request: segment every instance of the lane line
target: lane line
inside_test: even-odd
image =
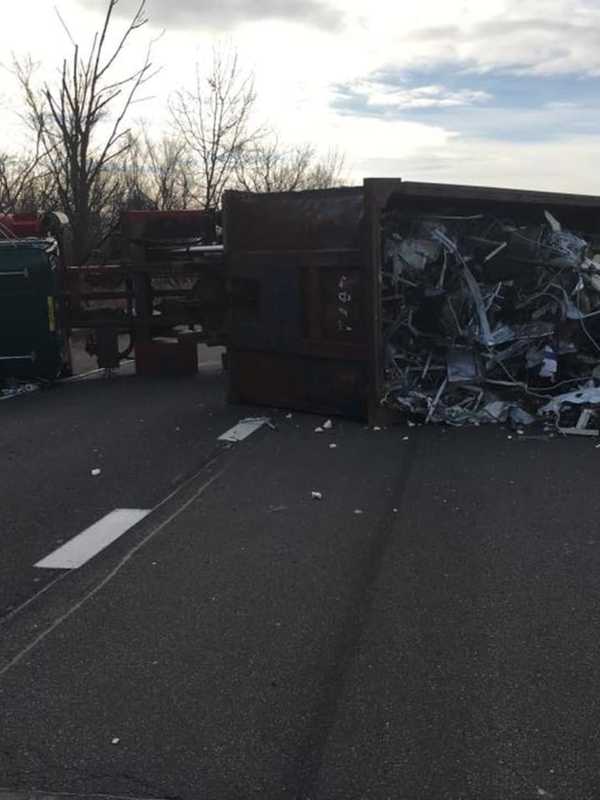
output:
[[[40,590],[34,594],[25,601],[0,617],[0,626],[4,625],[11,619],[20,613],[49,590],[53,587],[67,575],[69,574],[69,571],[63,571],[57,575],[51,580]]]
[[[217,480],[225,473],[225,467],[198,488],[191,497],[166,519],[151,531],[130,550],[102,580],[67,611],[59,617],[0,669],[0,678],[23,660],[54,631],[72,616],[116,577],[136,553],[186,510]]]
[[[75,569],[80,567],[112,543],[149,514],[151,510],[133,509],[115,509],[79,534],[74,537],[34,565],[38,568],[49,569]]]

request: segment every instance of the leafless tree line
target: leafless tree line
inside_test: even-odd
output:
[[[91,45],[85,52],[73,37],[66,22],[58,16],[71,45],[56,81],[38,81],[36,68],[31,59],[14,63],[14,71],[23,99],[23,118],[34,146],[26,155],[16,156],[0,148],[0,213],[15,212],[39,213],[50,208],[60,208],[69,215],[73,228],[74,262],[83,264],[112,232],[123,209],[175,210],[189,208],[219,208],[224,190],[231,188],[260,192],[328,188],[343,183],[344,159],[336,149],[322,156],[313,144],[285,147],[274,131],[255,122],[256,90],[252,75],[242,69],[235,51],[229,47],[215,47],[209,68],[204,72],[197,64],[192,85],[174,91],[169,106],[171,126],[168,133],[155,137],[147,124],[128,125],[132,109],[156,71],[152,61],[152,42],[141,51],[137,69],[123,70],[123,50],[137,41],[139,32],[148,23],[143,0],[123,30],[118,31],[115,10],[120,0],[106,0],[106,10],[102,26],[93,37]]]

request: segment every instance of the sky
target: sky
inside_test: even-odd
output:
[[[206,67],[215,41],[236,47],[243,70],[254,73],[257,95],[256,122],[274,127],[285,144],[314,143],[322,153],[335,146],[345,153],[347,179],[358,184],[367,176],[600,194],[595,166],[600,157],[600,2],[594,0],[338,0],[147,0],[148,26],[137,32],[123,57],[123,69],[137,65],[152,40],[152,58],[160,70],[130,114],[156,136],[169,129],[168,97],[192,82],[196,62]],[[20,0],[4,8],[0,42],[0,151],[18,147],[24,140],[18,116],[20,106],[10,65],[11,54],[20,59],[30,54],[37,63],[39,79],[54,80],[58,66],[71,47],[56,9],[81,47],[88,46],[105,10],[106,0]],[[120,0],[115,25],[116,35],[136,7],[138,0]]]

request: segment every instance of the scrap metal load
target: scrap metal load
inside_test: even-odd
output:
[[[381,403],[417,420],[458,425],[508,421],[519,427],[545,417],[562,430],[591,433],[597,412],[600,418],[600,243],[580,232],[565,230],[550,212],[541,213],[537,225],[485,214],[461,217],[421,214],[409,217],[395,209],[383,214],[382,310],[385,375],[385,394]]]

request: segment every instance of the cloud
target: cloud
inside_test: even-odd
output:
[[[597,101],[598,81],[595,77],[584,74],[560,74],[544,76],[534,73],[518,73],[503,67],[481,68],[472,60],[454,60],[420,68],[405,68],[390,64],[383,65],[371,73],[370,80],[375,84],[385,86],[389,91],[399,86],[417,87],[432,84],[442,85],[448,94],[459,94],[481,98],[482,95],[495,106],[505,108],[538,108],[556,104],[562,105],[568,102],[571,106],[584,104],[595,105]]]
[[[342,17],[340,12],[322,0],[222,0],[215,2],[203,0],[147,0],[146,5],[147,14],[152,24],[169,29],[178,28],[203,27],[220,31],[232,29],[244,23],[266,20],[279,20],[296,23],[301,23],[327,29],[336,29],[341,25]],[[116,8],[120,16],[131,16],[139,5],[139,0],[121,0]],[[104,0],[80,0],[81,5],[90,10],[99,10],[105,6]]]
[[[457,135],[520,142],[548,141],[566,136],[591,135],[600,129],[600,108],[597,103],[597,78],[586,75],[566,75],[542,76],[535,73],[516,74],[507,68],[483,69],[471,60],[450,62],[422,68],[404,68],[393,65],[383,65],[363,78],[335,86],[331,105],[334,111],[343,116],[378,118],[383,121],[411,121],[434,125]]]
[[[527,4],[522,4],[524,9],[517,14],[509,8],[502,14],[467,26],[447,25],[420,28],[412,31],[410,36],[413,47],[413,60],[415,64],[442,62],[449,52],[456,59],[471,60],[480,70],[501,68],[521,74],[553,75],[575,73],[600,74],[600,10],[585,4],[574,6],[569,14],[566,2],[563,8],[554,7],[554,14],[545,15],[536,12],[536,16],[522,16],[528,11]]]
[[[401,35],[390,32],[380,65],[333,85],[330,106],[339,116],[376,119],[387,125],[401,120],[439,127],[452,135],[454,140],[492,139],[496,141],[534,143],[594,135],[600,128],[600,106],[597,102],[597,85],[600,74],[600,7],[597,0],[497,0],[493,3],[465,4],[461,14],[450,14],[445,4],[430,0],[421,0],[428,10],[419,17],[415,14]],[[392,51],[392,44],[396,54],[386,61],[384,53]]]
[[[400,74],[395,82],[387,78],[380,72],[376,72],[364,79],[334,86],[335,97],[332,106],[338,113],[356,116],[368,116],[389,119],[404,119],[408,113],[462,107],[485,102],[491,98],[487,92],[468,88],[451,89],[442,83],[432,82],[417,83]]]

